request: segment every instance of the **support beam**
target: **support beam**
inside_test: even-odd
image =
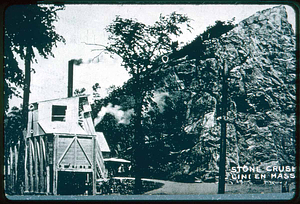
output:
[[[17,145],[15,145],[14,148],[14,152],[15,160],[14,158],[15,164],[15,175],[17,179],[18,167],[18,158]]]
[[[29,156],[28,143],[28,139],[26,139],[25,146],[25,193],[28,193],[29,191],[29,180],[28,182],[29,175],[28,170],[29,162],[29,158],[30,154]]]
[[[53,171],[52,169],[53,173],[53,194],[56,195],[57,195],[57,179],[58,175],[56,174],[58,174],[57,169],[57,156],[58,140],[59,135],[58,137],[58,135],[54,135],[53,140],[53,152],[54,150],[53,157]]]
[[[50,169],[49,164],[46,168],[46,193],[47,195],[50,194]]]
[[[221,115],[222,113],[221,128],[221,136],[220,153],[219,172],[219,179],[218,194],[224,194],[225,192],[225,175],[226,155],[226,131],[227,107],[227,66],[225,61],[223,66],[222,83],[222,101],[221,106],[222,104],[222,110]]]
[[[95,195],[96,195],[96,151],[95,153],[96,147],[96,140],[94,135],[93,138],[93,161],[92,165],[93,165],[92,182],[92,194]]]
[[[35,161],[34,171],[35,173],[35,192],[38,193],[39,191],[39,177],[38,162],[39,164],[38,160],[40,159],[38,159],[37,140],[38,139],[34,138],[34,147],[36,151],[35,152],[35,159],[34,157]]]
[[[10,178],[9,185],[11,190],[13,189],[14,183],[14,175],[13,170],[14,168],[13,157],[14,159],[13,155],[13,151],[11,146],[10,149],[10,159],[9,157],[10,161]]]
[[[32,140],[30,137],[29,142],[29,174],[30,180],[29,178],[30,182],[30,191],[32,194],[34,190],[34,186],[33,171],[33,157],[34,153],[33,150],[32,141],[30,140]]]
[[[41,136],[39,138],[40,140],[39,145],[40,143],[39,147],[40,145],[40,175],[39,173],[40,177],[40,192],[43,193],[45,192],[45,184],[44,173],[45,175],[44,168],[45,163],[44,161],[45,157],[44,159],[44,150],[43,143],[42,139],[43,140]]]
[[[20,185],[17,183],[18,179],[18,158],[17,143],[14,147],[14,155],[15,159],[14,160],[15,164],[14,162],[15,166],[15,171],[14,186],[15,186],[14,188],[15,190],[19,189],[17,187],[17,185]]]

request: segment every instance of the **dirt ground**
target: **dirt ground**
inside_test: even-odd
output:
[[[145,195],[186,195],[213,194],[217,194],[217,190],[218,188],[217,184],[213,183],[183,183],[168,181],[166,181],[151,179],[152,181],[161,182],[164,184],[161,188],[146,192]]]

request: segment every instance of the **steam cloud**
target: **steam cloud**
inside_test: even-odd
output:
[[[153,100],[155,101],[159,109],[160,114],[161,113],[164,112],[164,108],[166,105],[165,101],[165,97],[169,96],[169,93],[167,92],[154,92]]]
[[[113,106],[110,102],[106,107],[102,107],[100,112],[98,114],[94,121],[95,126],[96,125],[99,124],[105,115],[106,113],[110,113],[110,114],[114,115],[117,120],[119,124],[124,124],[128,125],[130,122],[131,116],[133,115],[134,111],[133,109],[130,109],[126,111],[122,111],[121,108],[122,107],[117,105]]]
[[[110,113],[111,114],[115,117],[119,124],[124,124],[128,125],[133,114],[134,114],[134,110],[132,109],[130,109],[126,111],[121,110],[121,106],[117,105],[113,106],[110,102],[106,107],[102,107],[96,118],[95,117],[94,122],[95,126],[101,122],[106,113]],[[165,97],[169,96],[169,93],[167,92],[154,92],[153,100],[156,102],[160,112],[162,113],[164,110],[165,105],[166,107],[165,98]]]

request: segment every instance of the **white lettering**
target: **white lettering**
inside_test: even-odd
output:
[[[279,171],[279,172],[283,172],[284,170],[284,166],[280,166],[278,167]]]
[[[271,166],[267,166],[266,169],[269,173],[270,170],[271,172],[272,170]]]
[[[274,178],[276,178],[276,175],[278,174],[274,173],[272,174],[271,175],[271,179]]]
[[[238,166],[237,169],[238,167],[238,172],[240,172],[240,169],[244,167],[242,167]]]

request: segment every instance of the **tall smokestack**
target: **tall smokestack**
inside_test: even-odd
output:
[[[73,70],[74,64],[78,66],[83,63],[82,59],[73,59],[68,62],[68,97],[72,97],[73,95]]]
[[[70,60],[68,63],[68,97],[72,97],[73,93],[73,72],[74,60]]]

